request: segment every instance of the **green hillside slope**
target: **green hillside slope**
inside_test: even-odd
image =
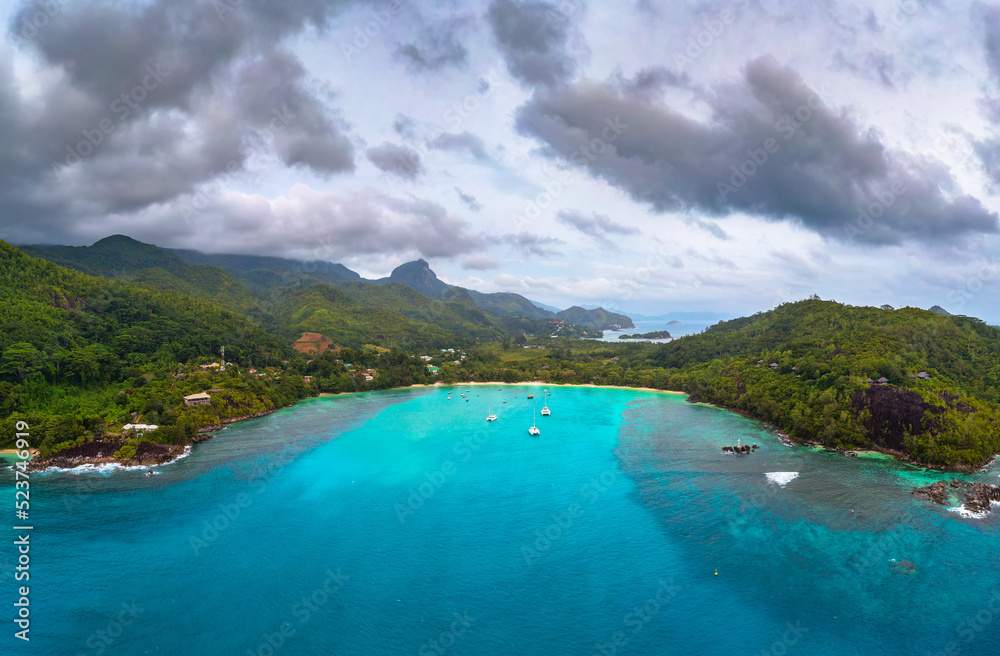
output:
[[[616,326],[620,328],[634,328],[634,324],[628,316],[607,311],[602,308],[587,310],[577,305],[555,314],[557,318],[588,328],[599,330],[608,330]]]
[[[105,422],[146,410],[132,402],[131,390],[155,382],[180,392],[186,387],[172,378],[178,363],[216,357],[224,344],[228,360],[259,365],[277,364],[291,352],[290,348],[243,316],[210,303],[169,292],[155,291],[128,283],[90,276],[30,256],[0,241],[0,300],[6,309],[0,316],[0,421],[22,412],[46,419],[34,428],[41,447],[79,437]],[[272,408],[276,400],[261,388],[254,398],[268,398]],[[4,440],[14,433],[4,432]]]
[[[246,312],[256,305],[257,301],[249,289],[220,268],[190,263],[174,254],[154,245],[143,243],[126,236],[116,235],[101,240],[90,246],[81,247],[63,246],[25,246],[20,249],[28,254],[90,275],[129,281],[152,289],[176,292],[220,305],[239,312]]]
[[[446,309],[428,313],[425,320],[419,320],[392,309],[393,302],[379,307],[360,302],[358,297],[374,303],[374,297],[392,297],[392,290],[382,293],[389,288],[363,283],[341,283],[345,285],[361,284],[353,293],[321,283],[309,287],[288,292],[274,308],[274,317],[286,338],[306,332],[315,332],[332,338],[335,344],[356,348],[366,344],[400,348],[405,350],[452,347],[465,342],[465,338],[430,321],[448,313],[447,322],[454,327],[459,320]],[[433,301],[406,287],[398,286],[412,296],[415,304],[425,306]]]
[[[553,317],[555,313],[539,307],[521,295],[507,292],[486,293],[470,290],[468,292],[478,306],[491,313],[503,316],[520,316],[532,319],[543,319]]]
[[[776,424],[796,439],[818,441],[829,446],[849,448],[872,446],[906,453],[918,461],[939,465],[982,464],[1000,449],[1000,330],[968,317],[945,316],[914,308],[894,310],[846,306],[831,302],[812,300],[785,304],[769,312],[717,324],[702,334],[682,338],[658,348],[649,362],[673,371],[669,385],[689,391],[695,398],[737,409]],[[886,384],[868,382],[885,378]]]

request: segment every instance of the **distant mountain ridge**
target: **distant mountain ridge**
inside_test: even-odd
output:
[[[609,329],[627,329],[636,327],[628,316],[607,311],[602,308],[587,310],[577,305],[555,314],[557,318],[589,328],[602,330]]]
[[[332,280],[361,280],[361,275],[340,264],[323,261],[301,261],[269,256],[220,254],[207,254],[196,250],[184,249],[163,249],[189,262],[243,271],[268,270],[313,274],[324,274]]]
[[[469,305],[495,315],[533,320],[557,318],[596,330],[635,327],[629,317],[599,308],[586,309],[579,306],[559,311],[511,292],[481,292],[452,285],[440,280],[423,258],[396,266],[388,277],[368,281],[342,264],[319,261],[301,261],[269,256],[206,253],[189,249],[166,249],[122,235],[114,235],[101,240],[88,247],[50,246],[25,246],[25,252],[91,275],[120,278],[154,288],[180,292],[213,301],[235,310],[247,311],[257,303],[254,297],[282,296],[285,289],[325,282],[338,288],[345,283],[360,283],[381,286],[396,284],[405,286],[433,299]]]
[[[632,320],[627,316],[610,312],[601,308],[587,309],[577,306],[561,311],[553,312],[518,294],[509,292],[485,293],[448,284],[438,278],[426,261],[422,259],[405,263],[395,268],[388,277],[372,281],[381,285],[393,283],[403,284],[432,298],[442,298],[448,295],[448,300],[459,300],[459,296],[468,299],[484,310],[506,316],[521,316],[534,319],[557,318],[588,328],[599,330],[634,327]]]
[[[175,254],[154,245],[144,243],[122,235],[115,235],[103,239],[88,247],[56,246],[21,246],[22,252],[89,275],[133,282],[149,288],[176,292],[215,303],[242,313],[255,305],[257,301],[248,289],[224,270],[214,266],[189,263]]]

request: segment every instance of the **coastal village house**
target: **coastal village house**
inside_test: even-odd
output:
[[[128,432],[128,431],[141,432],[155,430],[160,427],[158,425],[146,424],[125,424],[122,428],[123,431]]]
[[[184,403],[188,406],[194,406],[209,405],[211,402],[211,396],[204,392],[190,395],[184,397]]]

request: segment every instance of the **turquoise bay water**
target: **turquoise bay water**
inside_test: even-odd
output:
[[[941,477],[881,459],[851,459],[784,446],[758,423],[675,396],[611,389],[549,387],[552,417],[537,417],[541,437],[529,437],[533,406],[541,408],[542,388],[473,386],[468,401],[443,389],[409,390],[318,399],[228,429],[152,478],[140,472],[43,474],[32,479],[32,641],[13,640],[13,547],[0,548],[0,577],[6,614],[0,652],[54,655],[482,654],[557,655],[776,654],[996,654],[1000,624],[1000,553],[998,518],[967,519],[912,498],[909,488]],[[719,449],[739,438],[762,445],[752,456],[723,455]],[[0,486],[12,490],[12,475],[3,469]],[[492,406],[500,420],[483,421]],[[976,478],[997,482],[993,471]]]

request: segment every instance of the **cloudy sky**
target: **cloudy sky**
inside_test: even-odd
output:
[[[942,0],[887,2],[586,0],[448,2],[283,0],[0,1],[8,36],[0,46],[0,238],[13,243],[88,244],[116,232],[163,246],[337,261],[369,277],[380,277],[404,261],[424,257],[444,280],[485,291],[514,291],[552,305],[589,304],[644,314],[702,310],[744,314],[814,294],[852,304],[933,305],[1000,323],[1000,6]]]

